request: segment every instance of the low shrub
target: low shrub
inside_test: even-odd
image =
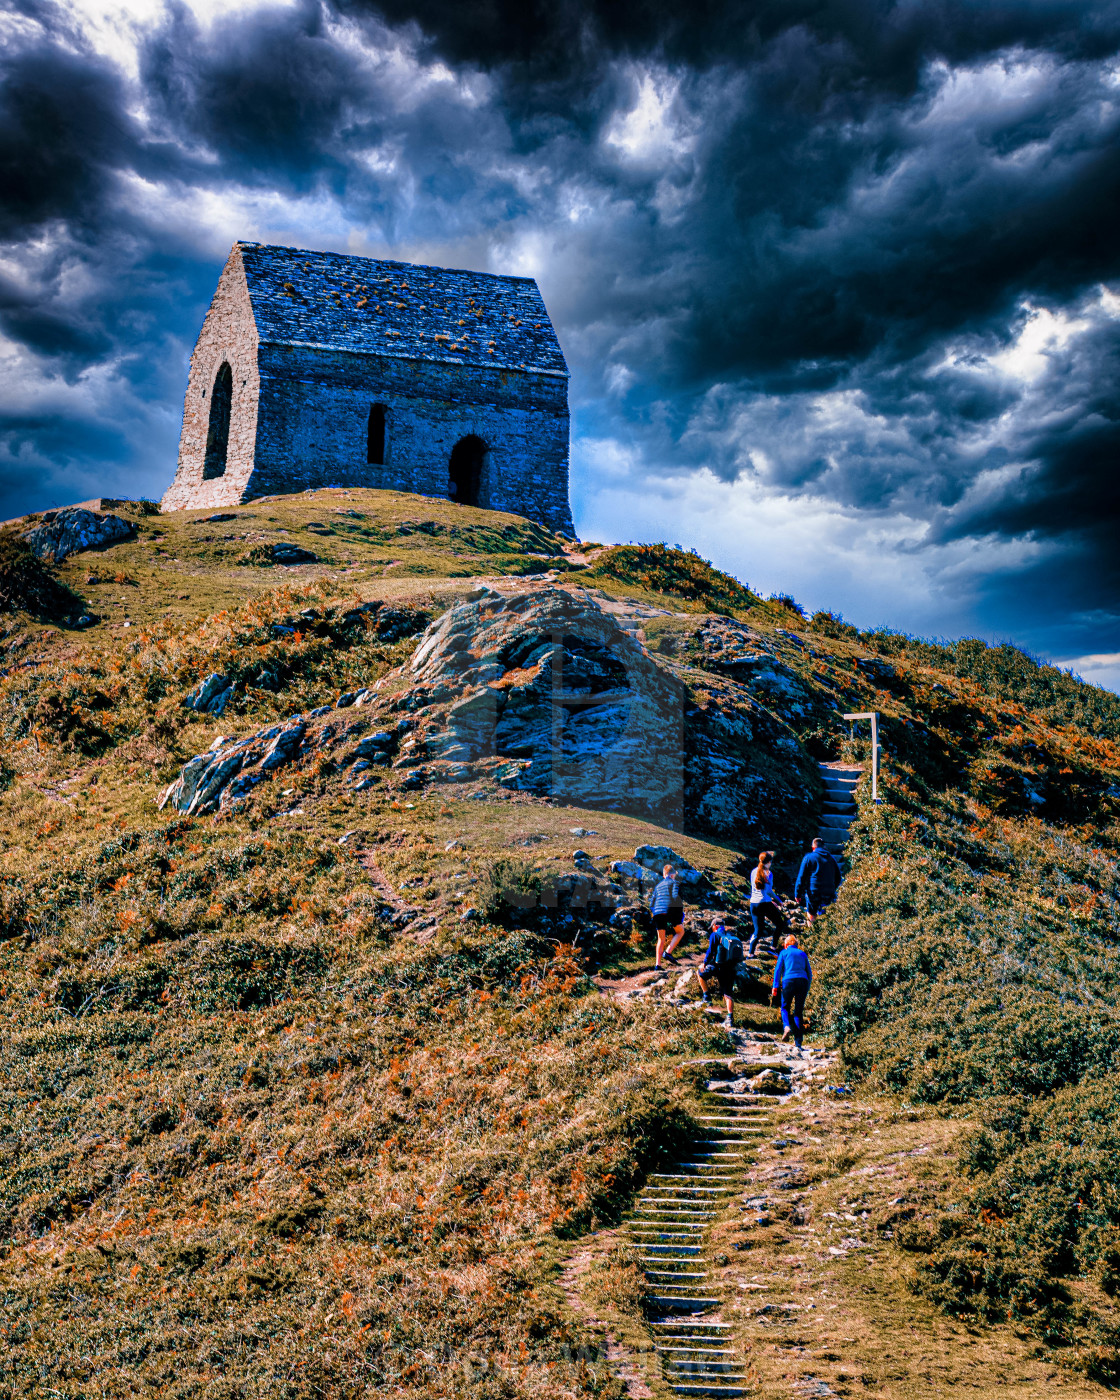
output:
[[[58,580],[55,570],[35,554],[13,527],[0,529],[0,612],[24,611],[44,622],[78,614],[83,605],[81,598]]]
[[[715,612],[745,611],[758,603],[758,598],[734,578],[718,570],[698,555],[671,548],[664,543],[649,545],[618,545],[604,550],[586,571],[586,577],[610,579],[657,593],[698,603]]]
[[[529,862],[510,857],[498,859],[483,868],[479,873],[478,897],[484,914],[491,919],[508,918],[514,910],[529,909],[536,905],[540,896],[542,881],[539,873]]]

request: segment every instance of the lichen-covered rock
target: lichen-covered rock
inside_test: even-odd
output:
[[[219,809],[227,809],[251,791],[254,786],[277,769],[292,761],[298,752],[306,731],[305,720],[298,716],[283,725],[276,725],[245,738],[233,740],[219,739],[214,748],[189,760],[176,780],[164,791],[158,804],[160,810],[169,805],[186,815],[201,815]]]
[[[778,1095],[783,1095],[789,1093],[791,1086],[791,1079],[777,1071],[773,1069],[766,1069],[749,1079],[750,1087],[755,1092]]]
[[[233,685],[228,677],[220,673],[212,673],[202,680],[184,697],[183,706],[195,711],[221,715],[233,693]]]
[[[23,533],[22,538],[39,558],[59,563],[72,554],[116,544],[136,536],[137,528],[133,523],[115,515],[101,513],[77,507],[46,511],[39,524]]]

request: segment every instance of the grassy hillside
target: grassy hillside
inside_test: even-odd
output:
[[[337,490],[254,503],[227,513],[139,517],[136,541],[71,558],[57,573],[98,620],[85,631],[12,610],[2,616],[0,796],[0,1277],[4,1300],[0,1396],[621,1395],[618,1380],[578,1359],[589,1338],[564,1296],[556,1266],[575,1240],[616,1220],[642,1179],[691,1133],[695,1079],[684,1063],[727,1047],[722,1033],[672,1004],[604,997],[588,973],[650,966],[642,935],[586,911],[559,920],[531,916],[485,894],[496,864],[530,882],[569,870],[576,845],[602,870],[646,843],[670,845],[704,871],[733,912],[745,894],[743,851],[732,839],[663,829],[619,812],[568,808],[485,781],[408,790],[401,771],[377,768],[360,792],[325,749],[282,769],[241,809],[193,819],[157,811],[156,797],[191,755],[374,683],[410,656],[420,630],[485,580],[552,574],[623,609],[699,710],[752,721],[738,751],[760,773],[802,773],[813,759],[862,757],[837,710],[875,708],[883,715],[884,806],[861,806],[840,905],[811,935],[825,1029],[842,1045],[853,1085],[918,1117],[968,1120],[937,1182],[884,1210],[878,1226],[899,1278],[943,1309],[989,1324],[1010,1318],[1045,1350],[1108,1382],[1120,1376],[1113,1302],[1120,1260],[1115,1110],[1120,1091],[1116,948],[1120,935],[1120,700],[1006,649],[859,633],[826,613],[807,621],[789,600],[765,600],[691,555],[656,546],[574,552],[530,522],[405,495]],[[183,699],[213,671],[237,683],[221,716],[185,708]],[[262,561],[283,540],[302,543],[319,561],[288,569]],[[786,879],[802,848],[793,825],[778,852]]]

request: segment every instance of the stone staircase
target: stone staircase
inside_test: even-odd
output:
[[[818,835],[832,854],[838,856],[842,855],[848,840],[848,830],[857,813],[854,791],[863,775],[863,768],[835,766],[821,762],[818,766],[820,776],[825,788],[824,806],[818,831]]]
[[[685,1156],[664,1172],[651,1177],[628,1222],[629,1234],[639,1249],[656,1314],[649,1324],[668,1387],[675,1395],[733,1397],[751,1394],[745,1362],[730,1340],[731,1325],[721,1320],[719,1288],[711,1285],[704,1260],[708,1228],[740,1189],[753,1144],[767,1133],[772,1106],[751,1094],[720,1094],[718,1108],[697,1116],[704,1135],[693,1143]]]

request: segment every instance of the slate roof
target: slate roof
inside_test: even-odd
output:
[[[535,280],[245,242],[239,246],[261,343],[301,345],[385,355],[406,359],[524,369],[567,375],[567,366]]]

